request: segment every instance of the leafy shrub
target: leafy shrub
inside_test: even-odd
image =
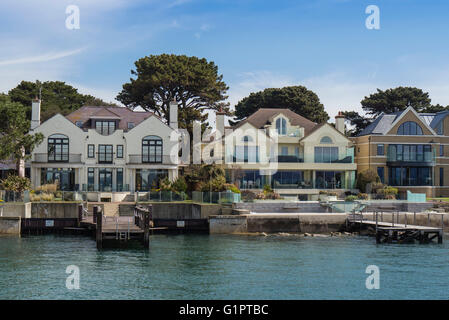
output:
[[[184,177],[180,176],[173,182],[171,186],[173,191],[180,192],[186,192],[188,187],[186,181]]]
[[[347,196],[347,198],[346,196],[345,201],[350,202],[356,201],[358,199],[357,196],[351,195]]]
[[[265,192],[269,193],[273,192],[273,191],[270,185],[269,184],[265,184],[263,188],[263,192],[265,193]]]
[[[18,192],[22,192],[26,190],[30,190],[31,188],[31,183],[29,179],[25,177],[21,177],[14,175],[9,175],[8,177],[2,180],[1,179],[0,185],[2,189],[9,191]]]
[[[160,186],[160,190],[163,191],[171,191],[172,187],[172,184],[170,180],[166,177],[167,178],[161,179],[159,184]]]
[[[380,183],[380,178],[377,173],[374,169],[368,169],[358,173],[357,180],[357,187],[361,192],[365,193],[366,191],[366,186],[369,184],[376,183]]]
[[[225,189],[228,190],[232,191],[234,193],[240,194],[241,192],[238,187],[233,184],[225,184]]]
[[[244,202],[251,202],[255,199],[257,195],[253,192],[249,190],[243,190],[241,193],[241,197]]]
[[[55,183],[51,184],[45,184],[40,186],[36,188],[36,191],[47,193],[53,193],[57,192],[58,188],[58,183]]]
[[[338,193],[336,192],[327,192],[328,197],[329,196],[336,197],[338,196]]]
[[[364,193],[359,193],[357,196],[358,199],[364,200],[368,200],[369,197],[368,194]]]

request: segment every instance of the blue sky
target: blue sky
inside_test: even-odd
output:
[[[375,0],[371,1],[353,0],[280,0],[272,1],[248,0],[2,0],[0,4],[0,92],[6,92],[22,80],[61,80],[77,87],[81,92],[95,95],[109,101],[113,100],[123,84],[128,81],[133,63],[139,58],[150,54],[173,53],[204,57],[215,62],[229,87],[229,102],[233,105],[248,94],[265,88],[302,84],[317,93],[331,118],[340,110],[361,110],[360,101],[378,88],[384,89],[397,86],[418,86],[429,92],[433,103],[449,105],[449,0]],[[77,5],[80,9],[80,30],[68,30],[65,26],[67,5]],[[367,5],[377,5],[380,10],[380,30],[368,30],[365,26]]]

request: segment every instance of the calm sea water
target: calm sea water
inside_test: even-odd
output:
[[[259,236],[159,235],[151,237],[151,247],[149,251],[141,249],[113,249],[97,251],[93,240],[87,237],[49,236],[0,237],[0,299],[394,299],[449,299],[449,238],[441,245],[376,245],[374,238],[362,237],[332,238],[301,238],[294,236]],[[380,290],[368,290],[365,286],[367,265],[377,265],[380,270]],[[68,265],[77,265],[80,270],[80,290],[68,290],[65,285],[67,276],[65,272]]]

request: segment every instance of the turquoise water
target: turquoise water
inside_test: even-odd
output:
[[[0,237],[0,299],[449,299],[449,238],[441,245],[376,245],[374,238],[364,237],[324,238],[301,238],[294,236],[253,236],[163,235],[151,236],[151,250],[135,249],[111,249],[97,252],[94,240],[87,237],[57,236],[50,235],[25,237]],[[377,265],[380,270],[380,290],[367,290],[364,282],[368,276],[365,272],[367,265]],[[67,276],[65,272],[68,265],[77,265],[80,270],[80,290],[68,290],[65,285]]]

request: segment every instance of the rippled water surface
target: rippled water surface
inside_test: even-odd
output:
[[[138,247],[133,249],[112,249],[97,251],[94,241],[89,237],[49,236],[0,237],[0,299],[392,299],[449,299],[449,239],[445,239],[444,244],[420,245],[376,245],[373,238],[364,237],[324,238],[301,238],[294,236],[268,236],[164,235],[151,236],[151,249],[147,251]],[[367,265],[377,265],[380,270],[380,290],[366,290],[365,281],[368,276],[365,272]],[[80,268],[80,290],[70,290],[66,288],[66,268],[70,264]]]

